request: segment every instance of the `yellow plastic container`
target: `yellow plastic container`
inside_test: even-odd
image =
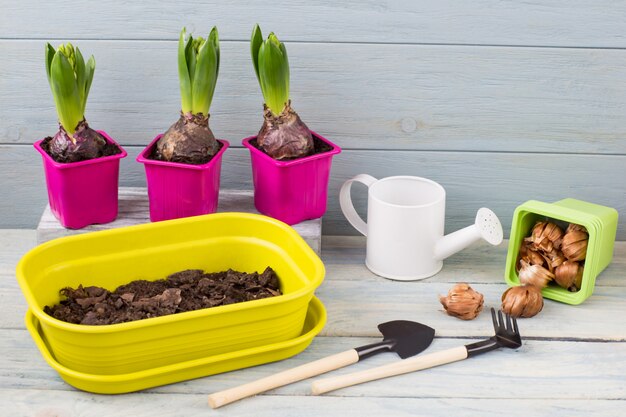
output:
[[[285,359],[301,352],[307,347],[324,326],[326,322],[326,313],[323,305],[315,296],[310,303],[302,334],[295,338],[284,341],[246,349],[145,370],[136,372],[112,375],[97,375],[75,371],[60,364],[49,350],[47,342],[42,334],[40,325],[33,313],[29,310],[26,315],[26,326],[47,363],[58,372],[64,381],[81,390],[102,394],[117,394],[131,392],[190,379],[197,378]]]
[[[40,245],[25,255],[17,265],[17,279],[50,352],[58,364],[73,371],[95,375],[117,375],[143,371],[291,340],[301,335],[309,303],[324,277],[324,266],[319,258],[293,229],[280,221],[260,215],[240,213],[219,213],[60,238]],[[156,280],[183,269],[201,269],[211,272],[233,269],[248,272],[263,270],[269,265],[277,272],[283,295],[275,297],[119,324],[100,326],[70,324],[56,319],[43,312],[44,306],[60,302],[59,290],[65,287],[97,285],[110,290],[136,279]]]

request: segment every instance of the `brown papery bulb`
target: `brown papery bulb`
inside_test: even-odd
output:
[[[580,261],[585,259],[588,243],[588,234],[580,230],[572,230],[563,237],[562,247],[561,248],[564,255],[569,261]]]
[[[523,241],[520,248],[518,258],[516,265],[516,272],[518,272],[521,267],[523,262],[530,264],[538,264],[543,266],[547,259],[534,249],[531,242],[527,241]]]
[[[550,222],[537,222],[533,228],[531,236],[529,239],[533,242],[534,246],[548,252],[552,251],[553,248],[559,248],[561,243],[561,239],[563,236],[563,231],[557,224]]]
[[[514,317],[519,318],[519,317],[528,318],[532,317],[539,313],[543,307],[543,299],[540,288],[530,285],[523,285],[519,286],[511,287],[504,292],[502,296],[502,303],[501,307],[502,311]]]
[[[483,309],[484,298],[482,294],[474,290],[466,283],[459,283],[449,290],[447,297],[442,296],[438,297],[445,310],[450,315],[465,320],[471,320],[477,317]]]
[[[535,265],[541,265],[543,266],[545,262],[545,258],[538,252],[527,244],[522,246],[522,250],[519,251],[522,256],[522,260],[528,263]]]
[[[554,269],[561,265],[566,259],[562,252],[559,250],[555,248],[551,252],[547,254],[548,258],[548,262],[551,272],[554,272]]]
[[[583,226],[576,224],[572,224],[574,223],[570,224],[569,224],[566,230],[566,233],[568,233],[572,231],[581,231],[587,233],[588,233],[586,228]]]
[[[575,292],[579,290],[581,286],[582,281],[582,277],[584,269],[578,262],[572,261],[566,261],[556,269],[555,274],[555,282],[560,286],[569,290],[570,291]]]
[[[520,261],[521,267],[518,275],[521,283],[523,284],[527,284],[536,286],[540,288],[545,288],[548,284],[548,283],[554,279],[555,275],[547,269],[540,265],[532,265],[522,260]]]

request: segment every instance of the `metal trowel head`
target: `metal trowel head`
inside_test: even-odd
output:
[[[383,335],[384,341],[390,343],[390,350],[395,352],[403,359],[416,355],[428,348],[434,339],[435,331],[433,328],[417,322],[402,320],[396,320],[377,325],[378,329]]]

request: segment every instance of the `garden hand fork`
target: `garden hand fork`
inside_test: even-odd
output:
[[[496,313],[492,307],[491,313],[495,331],[495,335],[486,340],[426,355],[417,357],[359,372],[314,381],[312,385],[313,394],[317,395],[353,385],[430,368],[462,360],[483,353],[503,347],[514,349],[521,347],[522,343],[516,320],[507,313],[504,318],[501,310]]]

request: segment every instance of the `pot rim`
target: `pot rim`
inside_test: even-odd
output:
[[[249,142],[254,139],[256,139],[258,135],[248,137],[242,140],[242,145],[250,150],[250,152],[261,157],[267,161],[271,161],[275,165],[281,167],[293,166],[309,162],[315,160],[327,158],[337,154],[341,153],[342,149],[337,145],[315,132],[311,130],[308,131],[316,138],[334,148],[329,151],[287,161],[276,160],[268,155],[264,152],[251,145]]]
[[[215,139],[222,144],[221,149],[214,155],[212,159],[204,164],[197,165],[156,160],[148,158],[148,157],[156,143],[164,134],[158,134],[142,151],[136,158],[137,162],[147,165],[151,165],[169,167],[184,169],[184,168],[196,170],[205,170],[221,159],[222,155],[230,145],[229,141],[222,139]]]
[[[103,130],[95,130],[100,134],[110,143],[116,145],[121,151],[120,153],[113,155],[75,162],[61,163],[56,161],[42,148],[41,144],[45,139],[38,140],[33,145],[38,152],[42,155],[45,160],[57,169],[68,169],[88,165],[100,163],[123,158],[127,156],[126,150]]]

